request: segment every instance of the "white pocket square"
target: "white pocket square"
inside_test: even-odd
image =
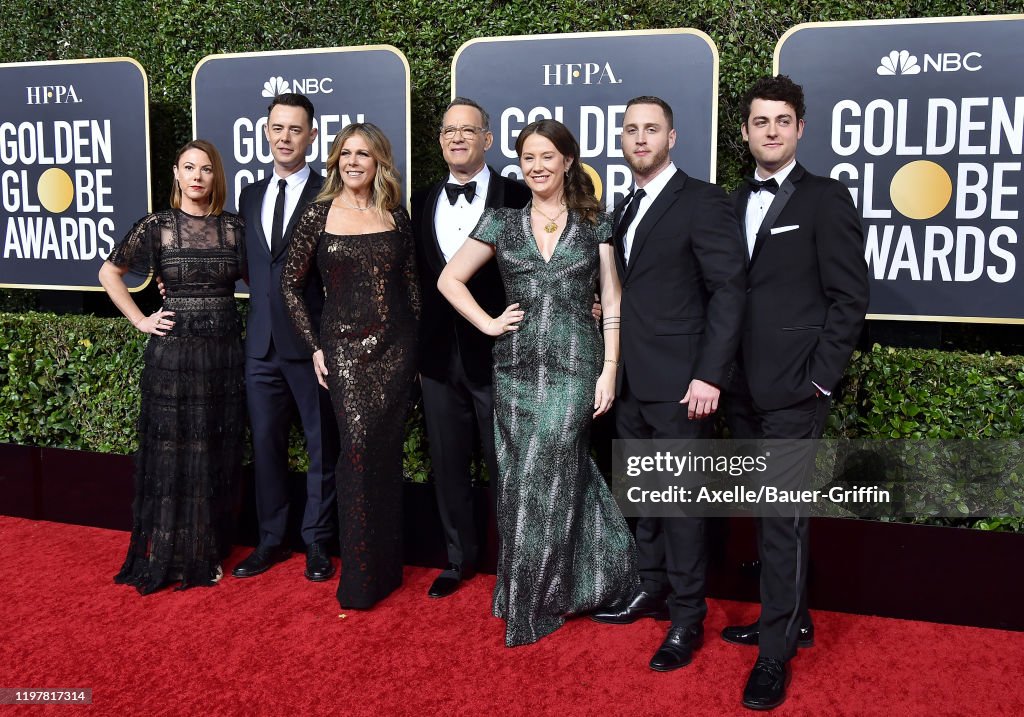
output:
[[[770,235],[775,235],[795,230],[799,228],[799,225],[786,225],[788,226],[773,227],[770,231]]]

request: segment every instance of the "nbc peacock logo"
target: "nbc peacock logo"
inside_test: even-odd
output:
[[[272,76],[263,84],[262,96],[268,98],[273,98],[280,94],[290,92],[290,86],[288,81],[281,76]]]
[[[893,50],[887,55],[881,58],[879,66],[876,69],[876,73],[881,76],[909,75],[913,75],[921,73],[922,69],[918,62],[918,58],[907,50]]]

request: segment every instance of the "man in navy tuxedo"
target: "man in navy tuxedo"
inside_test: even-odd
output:
[[[448,105],[439,130],[439,143],[450,174],[447,178],[412,196],[412,219],[422,291],[419,364],[425,419],[440,517],[444,529],[449,566],[434,581],[428,592],[431,597],[442,598],[454,593],[462,581],[474,575],[481,552],[481,542],[474,520],[470,466],[475,442],[479,440],[490,477],[498,476],[493,433],[492,358],[493,339],[483,334],[458,314],[437,289],[437,279],[446,264],[464,242],[487,207],[524,207],[531,196],[524,184],[500,175],[485,164],[485,153],[493,141],[487,113],[475,100],[457,97]],[[489,262],[469,282],[470,291],[485,309],[499,315],[507,304],[496,262]]]
[[[744,327],[736,363],[726,397],[727,422],[734,438],[813,439],[821,438],[832,398],[859,337],[867,309],[869,293],[861,221],[847,188],[836,180],[811,174],[796,161],[797,144],[804,130],[804,98],[802,88],[783,75],[759,79],[744,96],[742,134],[756,163],[755,173],[733,195],[734,207],[746,240],[747,295]],[[813,644],[813,630],[807,608],[805,591],[808,560],[808,518],[800,515],[758,518],[762,612],[756,624],[724,628],[722,635],[727,642],[759,646],[759,655],[745,687],[742,704],[751,709],[771,709],[783,703],[790,675],[789,662],[798,647]],[[805,482],[813,465],[803,440],[772,441],[772,470],[783,482]]]
[[[323,183],[321,175],[311,171],[304,158],[316,135],[313,104],[302,94],[287,93],[276,96],[270,106],[265,132],[274,159],[272,175],[242,189],[239,200],[239,213],[245,222],[250,286],[250,301],[246,335],[246,387],[253,438],[256,500],[260,535],[258,547],[233,570],[233,576],[243,578],[259,575],[290,555],[283,544],[289,511],[288,444],[293,415],[297,410],[305,435],[310,464],[306,479],[306,504],[300,531],[307,548],[305,577],[312,581],[327,581],[335,572],[326,547],[334,532],[331,521],[335,498],[334,474],[338,451],[337,429],[327,392],[318,385],[309,352],[293,330],[281,293],[281,276],[291,235],[304,207],[316,197]],[[318,325],[323,305],[323,287],[318,275],[313,275],[305,293],[313,323]]]

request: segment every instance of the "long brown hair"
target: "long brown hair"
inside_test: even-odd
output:
[[[196,149],[206,153],[211,162],[213,173],[213,183],[211,189],[209,210],[206,216],[216,216],[222,213],[226,198],[226,179],[220,154],[211,142],[201,139],[195,139],[182,146],[176,153],[173,166],[177,168],[180,157],[183,153],[191,149]],[[177,179],[172,184],[170,203],[172,208],[180,208],[182,195]]]
[[[335,135],[329,156],[326,162],[327,174],[323,187],[315,201],[322,201],[332,199],[340,193],[344,186],[338,164],[341,151],[346,141],[355,134],[361,135],[370,147],[370,152],[377,164],[372,193],[372,202],[379,213],[390,212],[400,204],[401,188],[400,176],[395,166],[391,144],[387,137],[380,128],[371,123],[355,123],[346,126]]]
[[[596,225],[600,206],[592,180],[583,168],[580,158],[580,151],[578,142],[572,133],[563,123],[553,119],[542,119],[526,126],[521,132],[516,143],[516,153],[521,157],[524,140],[532,134],[538,134],[550,140],[561,155],[572,158],[572,163],[566,173],[564,188],[565,203],[568,209],[577,211],[585,221]]]

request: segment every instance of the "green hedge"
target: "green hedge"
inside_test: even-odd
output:
[[[126,320],[34,313],[0,315],[0,442],[129,454],[135,449],[135,426],[139,400],[139,377],[145,340]],[[856,352],[838,394],[825,436],[858,439],[1024,439],[1024,357],[875,347],[869,352]],[[405,445],[404,466],[407,479],[419,482],[429,479],[429,462],[421,415],[416,410],[409,422]],[[971,486],[943,481],[939,504],[954,504]],[[972,523],[980,526],[1024,530],[1024,519],[1013,518]],[[301,469],[304,458],[300,434],[295,430],[292,442],[293,467]]]
[[[1020,13],[1020,0],[954,2],[947,0],[872,0],[739,3],[734,0],[606,0],[518,1],[484,0],[454,5],[447,0],[335,0],[274,2],[269,0],[142,2],[135,0],[71,3],[54,0],[3,0],[3,22],[0,26],[0,62],[37,61],[130,55],[141,63],[149,76],[154,206],[165,206],[169,183],[173,152],[191,133],[191,72],[206,54],[374,44],[393,44],[410,58],[412,92],[412,143],[413,185],[419,188],[441,176],[442,164],[436,141],[436,123],[450,95],[450,64],[457,49],[469,39],[488,36],[691,27],[707,33],[718,46],[720,57],[720,95],[718,181],[728,188],[736,185],[749,163],[739,134],[738,97],[753,78],[771,71],[775,42],[787,29],[802,22]]]

